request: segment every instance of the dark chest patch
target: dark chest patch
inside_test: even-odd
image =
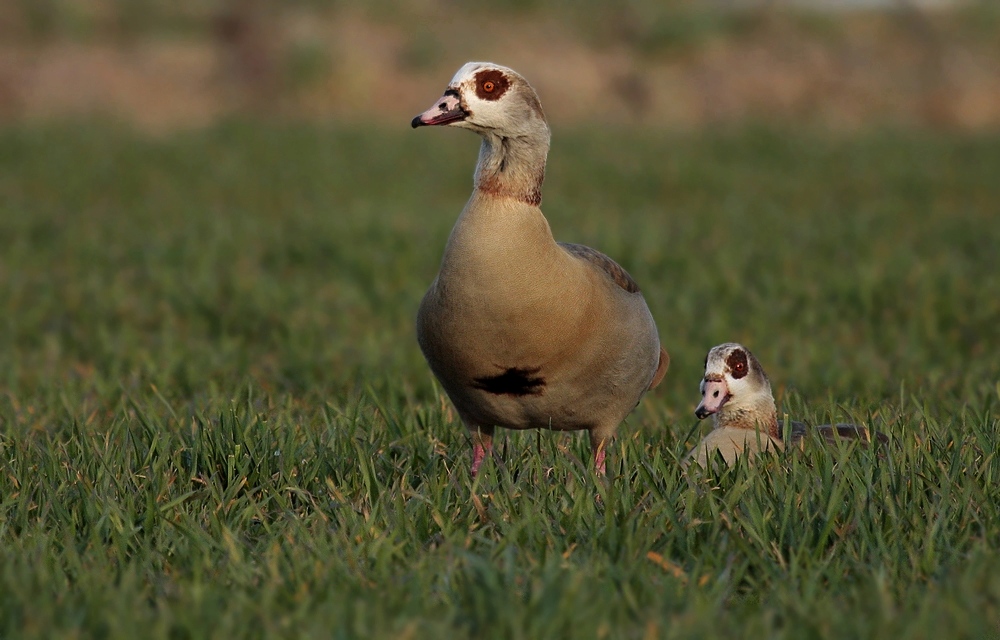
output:
[[[588,261],[600,268],[611,277],[618,286],[630,293],[638,293],[641,289],[627,271],[606,255],[596,250],[584,245],[560,242],[559,245],[571,254],[577,257]]]
[[[537,375],[541,368],[519,368],[513,367],[507,369],[499,375],[474,378],[473,383],[474,387],[492,394],[499,395],[525,396],[530,395],[540,395],[544,392],[545,384],[545,379]]]
[[[510,85],[510,81],[502,71],[495,69],[484,69],[475,74],[476,92],[477,98],[493,101],[498,99],[506,92]]]
[[[743,349],[736,349],[729,354],[725,362],[729,368],[734,379],[740,379],[747,375],[749,368],[747,354]]]

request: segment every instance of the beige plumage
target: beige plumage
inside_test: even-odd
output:
[[[700,385],[702,400],[694,412],[700,420],[712,414],[715,428],[687,455],[686,464],[693,460],[703,467],[707,467],[710,460],[720,452],[728,466],[734,464],[737,458],[744,455],[751,459],[758,453],[766,451],[781,451],[784,447],[783,421],[779,421],[768,377],[759,362],[747,348],[735,343],[726,343],[712,348],[706,357],[705,374]],[[873,437],[883,444],[889,441],[884,434],[853,424],[815,426],[814,431],[825,440],[832,443],[840,439],[853,439],[868,443]],[[789,440],[793,446],[802,447],[810,431],[806,424],[799,422],[789,422],[791,432]]]
[[[474,476],[492,445],[494,426],[515,429],[589,430],[595,468],[604,474],[606,448],[617,427],[646,391],[660,382],[670,358],[660,346],[656,326],[636,283],[617,263],[599,252],[581,245],[557,243],[539,207],[550,134],[538,97],[528,82],[511,69],[490,63],[469,63],[460,68],[441,97],[430,109],[413,119],[412,126],[447,125],[473,130],[482,137],[473,193],[449,236],[438,275],[423,299],[417,317],[417,338],[423,353],[472,436]]]

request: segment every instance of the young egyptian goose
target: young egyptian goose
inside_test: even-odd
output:
[[[520,74],[497,64],[470,62],[459,69],[436,104],[412,120],[412,127],[444,125],[472,130],[482,137],[472,196],[457,220],[446,245],[439,272],[422,301],[417,318],[417,340],[431,368],[455,406],[473,441],[472,475],[476,475],[491,446],[495,426],[517,429],[589,430],[595,471],[604,474],[606,448],[616,429],[646,391],[658,385],[668,367],[669,357],[660,346],[656,325],[634,279],[612,259],[587,246],[557,243],[539,206],[551,134],[536,92]]]
[[[706,357],[705,374],[700,384],[702,400],[694,412],[698,420],[713,415],[714,428],[687,456],[686,463],[693,460],[703,467],[720,451],[727,465],[732,465],[741,454],[752,456],[759,452],[784,449],[783,422],[779,421],[768,377],[759,362],[748,349],[737,343],[727,343],[712,348]],[[889,442],[885,434],[869,431],[866,427],[849,424],[820,425],[814,429],[827,442],[835,442],[839,439],[856,439],[868,444],[874,436],[882,444]],[[809,428],[802,422],[790,422],[790,441],[794,446],[803,447]]]

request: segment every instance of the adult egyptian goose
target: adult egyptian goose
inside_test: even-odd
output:
[[[657,328],[637,284],[624,269],[604,254],[583,245],[557,243],[539,206],[550,139],[549,129],[537,94],[523,77],[505,66],[471,61],[459,69],[436,104],[412,120],[412,127],[444,125],[472,130],[482,137],[472,196],[457,220],[446,245],[439,272],[423,299],[417,315],[417,338],[423,353],[470,433],[473,447],[472,472],[475,476],[491,446],[495,426],[516,429],[588,430],[596,472],[604,475],[606,449],[616,429],[646,391],[658,385],[669,365],[669,356],[660,346]]]
[[[732,465],[741,454],[752,456],[759,452],[784,449],[783,421],[779,421],[768,377],[759,362],[747,348],[735,343],[725,343],[712,348],[706,357],[705,374],[700,384],[702,400],[694,412],[698,420],[713,415],[714,428],[687,456],[686,463],[693,460],[703,467],[720,451],[727,465]],[[827,442],[835,442],[839,439],[855,439],[867,443],[874,437],[883,444],[889,441],[884,434],[851,424],[815,426],[815,431]],[[809,432],[808,426],[800,422],[790,422],[790,441],[794,446],[802,447]]]

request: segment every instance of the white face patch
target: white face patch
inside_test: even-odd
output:
[[[501,136],[520,136],[526,130],[537,130],[539,117],[544,124],[544,117],[537,96],[524,79],[514,71],[505,66],[484,62],[468,62],[456,72],[448,86],[448,90],[458,93],[463,110],[467,112],[467,117],[462,122],[455,122],[454,126],[470,129],[482,133],[493,131],[499,132]]]
[[[477,70],[487,67],[497,67],[489,63],[477,62],[469,62],[464,65],[458,70],[449,83],[449,88],[458,89],[465,81],[473,78]]]

